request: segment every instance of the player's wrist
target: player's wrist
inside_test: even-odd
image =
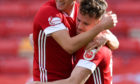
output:
[[[93,29],[94,29],[95,32],[95,30],[99,32],[99,33],[107,29],[102,25],[104,24],[97,23],[99,24],[95,25]]]

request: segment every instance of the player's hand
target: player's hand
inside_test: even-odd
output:
[[[106,35],[105,34],[107,33],[102,32],[96,36],[93,41],[89,43],[86,47],[86,50],[91,51],[89,50],[97,49],[102,46],[106,44],[105,43],[109,40],[105,37]]]
[[[104,14],[99,23],[100,26],[105,29],[111,29],[109,28],[115,27],[118,22],[117,17],[117,15],[111,12],[107,12],[109,13]]]

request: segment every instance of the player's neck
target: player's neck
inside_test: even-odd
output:
[[[70,16],[73,10],[74,4],[74,3],[70,6],[68,6],[70,7],[63,11],[69,16]]]

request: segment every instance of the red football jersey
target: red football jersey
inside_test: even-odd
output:
[[[83,49],[81,49],[77,52],[76,57],[76,62],[78,62],[76,66],[80,66],[88,69],[92,71],[93,72],[92,74],[86,83],[87,84],[112,84],[112,53],[110,49],[108,47],[104,46],[97,52],[97,53],[95,56],[96,49],[92,50],[88,52]]]
[[[71,58],[72,60],[72,55],[68,54],[50,35],[52,33],[57,31],[67,29],[71,37],[75,35],[76,33],[76,25],[75,23],[77,14],[78,4],[77,5],[76,1],[71,14],[69,17],[66,13],[57,10],[55,2],[55,0],[50,0],[44,4],[40,9],[36,15],[34,21],[33,35],[34,45],[34,54],[33,71],[33,75],[34,81],[39,81],[44,82],[51,81],[68,78],[70,76],[72,69],[72,63]]]

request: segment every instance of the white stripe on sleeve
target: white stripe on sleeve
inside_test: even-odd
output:
[[[45,77],[44,81],[47,82],[47,76],[46,63],[46,41],[47,35],[45,35],[44,42],[44,68],[43,66],[44,70],[43,68],[44,72],[44,79]]]
[[[66,26],[62,23],[61,23],[59,24],[58,24],[54,26],[50,26],[46,28],[45,29],[44,31],[46,35],[48,35],[54,32],[61,30],[67,29],[68,30]]]
[[[97,81],[97,84],[99,84],[99,78],[97,73],[97,69],[96,68],[95,73]]]
[[[93,76],[94,84],[98,84],[96,82],[95,73],[93,71]]]
[[[40,50],[41,50],[40,47],[40,42],[41,38],[40,40],[42,32],[42,31],[39,32],[38,41],[38,49],[39,49],[38,53],[39,59],[39,63],[40,75],[40,81],[42,82],[41,78],[42,80],[42,74],[41,65],[41,61]]]
[[[39,63],[40,77],[40,81],[43,82],[47,82],[47,76],[46,63],[46,39],[47,37],[44,32],[41,31],[43,30],[40,30],[38,38],[38,46],[39,52],[38,50],[39,54],[38,52],[39,59]]]
[[[99,77],[100,84],[102,84],[101,77],[100,68],[98,66],[97,69]]]

